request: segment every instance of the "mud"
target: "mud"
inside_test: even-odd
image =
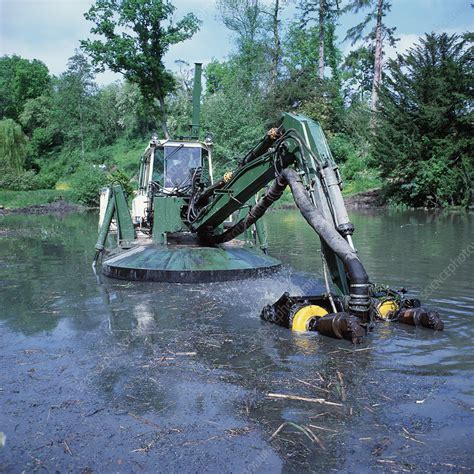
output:
[[[17,214],[24,215],[59,214],[67,214],[77,212],[83,212],[88,209],[81,205],[72,203],[65,201],[61,200],[46,204],[34,205],[22,208],[11,209],[0,207],[0,216],[3,215]]]
[[[358,193],[349,197],[345,197],[344,200],[346,207],[350,209],[361,209],[382,208],[386,207],[386,203],[383,200],[380,187],[375,189],[369,190],[364,192]]]

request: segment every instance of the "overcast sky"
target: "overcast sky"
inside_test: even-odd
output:
[[[88,10],[93,0],[0,0],[0,54],[16,54],[29,59],[37,58],[43,61],[53,74],[59,74],[65,70],[67,61],[79,44],[79,40],[88,38],[91,25],[83,17],[83,13]],[[463,32],[473,30],[474,10],[470,6],[471,0],[393,0],[392,10],[387,19],[388,26],[397,26],[396,35],[401,39],[397,46],[399,50],[407,49],[423,33],[432,31]],[[172,47],[164,60],[169,68],[175,69],[174,61],[180,59],[191,63],[200,61],[206,63],[213,58],[222,59],[232,50],[232,34],[219,22],[214,0],[173,0],[177,7],[176,18],[192,10],[203,21],[200,32],[186,42]],[[356,23],[356,18],[352,15],[344,15],[341,19],[337,32],[341,40],[345,36],[345,31]],[[98,82],[104,84],[120,77],[109,72],[98,77]],[[350,47],[346,43],[339,46],[345,51]],[[291,17],[292,6],[286,15]]]

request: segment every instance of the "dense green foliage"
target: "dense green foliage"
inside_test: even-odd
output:
[[[4,119],[0,121],[0,172],[10,171],[15,172],[21,172],[25,162],[27,140],[21,128],[21,126],[11,119]]]
[[[429,34],[408,52],[389,62],[382,76],[377,113],[371,111],[374,89],[376,1],[356,0],[344,4],[333,0],[300,0],[292,19],[282,15],[289,3],[282,0],[218,0],[221,21],[234,33],[235,48],[230,57],[205,64],[205,89],[202,100],[201,139],[211,132],[215,144],[214,161],[217,175],[233,167],[267,130],[276,124],[283,111],[302,113],[321,123],[346,183],[346,193],[382,186],[389,201],[414,206],[469,205],[473,171],[472,148],[472,54],[467,37]],[[164,69],[163,57],[170,46],[192,36],[200,24],[193,14],[172,22],[174,7],[169,0],[97,0],[85,16],[94,22],[94,38],[82,42],[83,50],[74,52],[63,75],[51,76],[43,63],[12,56],[0,57],[0,188],[16,191],[58,187],[67,190],[67,196],[87,205],[97,205],[99,187],[112,179],[118,179],[130,190],[129,180],[138,172],[138,159],[152,133],[187,135],[191,118],[192,66],[177,60],[177,73]],[[363,22],[348,31],[350,39],[363,38],[365,43],[343,56],[335,33],[339,15],[360,8],[366,13]],[[95,72],[106,67],[122,73],[126,79],[100,88],[95,82]],[[385,40],[394,44],[393,29],[382,24]],[[382,18],[389,10],[391,1],[383,0]]]
[[[381,98],[381,118],[378,123],[374,151],[374,162],[380,166],[382,175],[390,184],[388,191],[390,196],[398,202],[407,202],[419,206],[440,206],[469,203],[472,177],[474,170],[473,126],[473,49],[468,39],[457,36],[429,34],[406,54],[390,61],[388,77]]]
[[[0,114],[2,118],[9,118],[17,120],[25,104],[29,99],[33,99],[43,94],[50,88],[51,82],[48,69],[40,60],[34,60],[30,61],[14,55],[10,57],[3,57],[0,63]]]

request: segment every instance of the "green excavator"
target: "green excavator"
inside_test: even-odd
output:
[[[109,277],[130,280],[178,283],[193,283],[243,279],[277,271],[281,263],[267,254],[267,237],[261,218],[273,203],[279,199],[287,187],[291,190],[296,206],[320,239],[323,270],[326,290],[324,294],[292,296],[286,293],[272,305],[267,305],[261,312],[262,319],[297,331],[316,331],[327,336],[361,342],[376,320],[386,320],[435,329],[444,329],[438,313],[423,308],[419,300],[406,298],[404,292],[372,284],[357,254],[352,239],[354,227],[350,220],[341,194],[342,180],[320,125],[307,117],[285,112],[280,121],[238,162],[238,166],[218,180],[214,179],[212,161],[213,144],[210,135],[203,141],[198,140],[201,87],[201,64],[195,64],[192,123],[190,136],[162,141],[153,136],[140,161],[138,188],[129,209],[122,185],[115,183],[102,191],[99,230],[94,265],[100,263],[103,273]],[[115,248],[105,250],[108,235],[113,231],[118,239]]]

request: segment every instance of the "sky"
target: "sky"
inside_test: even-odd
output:
[[[72,56],[79,45],[79,40],[91,37],[90,32],[91,24],[84,19],[83,15],[93,2],[89,0],[0,0],[0,55],[9,55],[16,54],[28,59],[39,59],[45,63],[52,74],[58,75],[65,70],[68,58]],[[392,0],[392,11],[387,16],[386,21],[388,25],[397,27],[396,36],[401,39],[397,44],[398,51],[404,51],[414,43],[425,32],[446,32],[451,33],[473,31],[474,21],[474,10],[470,5],[472,0]],[[165,58],[165,63],[169,69],[177,69],[176,60],[183,60],[191,64],[195,62],[207,63],[213,59],[223,59],[233,50],[233,36],[219,21],[215,0],[174,0],[177,19],[188,12],[193,12],[203,22],[200,30],[192,39],[178,45],[172,46]],[[338,36],[342,41],[348,28],[356,24],[358,18],[353,15],[342,15],[337,31]],[[121,77],[109,71],[97,76],[98,84],[107,84]],[[284,18],[284,24],[289,21],[294,11],[294,0],[286,0],[290,5]],[[350,49],[350,45],[341,41],[339,46],[345,53]],[[388,51],[388,56],[393,56],[395,51]]]

